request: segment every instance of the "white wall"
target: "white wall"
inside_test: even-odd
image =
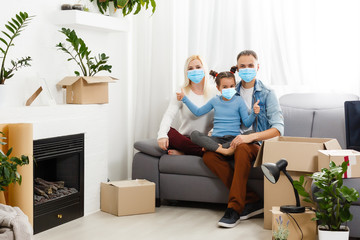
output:
[[[5,82],[13,87],[14,91],[10,105],[17,106],[23,105],[26,100],[39,86],[39,79],[44,79],[49,89],[57,104],[63,104],[63,94],[61,89],[56,87],[56,83],[60,81],[64,76],[73,75],[74,70],[78,70],[74,62],[66,62],[68,56],[56,49],[55,45],[60,42],[65,42],[65,36],[58,31],[62,26],[56,25],[55,20],[58,13],[59,13],[61,4],[66,3],[74,4],[82,1],[74,0],[14,0],[10,1],[1,1],[0,14],[0,29],[5,30],[5,23],[16,14],[20,11],[26,12],[30,15],[35,15],[34,19],[15,41],[15,46],[10,49],[8,60],[28,56],[32,57],[31,67],[22,69],[15,73],[14,77]],[[127,127],[127,113],[128,109],[127,105],[128,71],[129,66],[128,61],[129,54],[128,45],[129,35],[131,31],[125,32],[109,32],[94,29],[74,28],[79,36],[84,40],[93,54],[104,53],[111,57],[109,63],[114,67],[111,76],[118,78],[117,83],[111,84],[109,88],[110,102],[107,107],[108,111],[94,112],[93,115],[102,114],[108,125],[106,135],[108,138],[107,152],[108,158],[108,178],[114,180],[127,179],[128,162]],[[45,94],[41,93],[40,98],[34,102],[34,105],[42,105],[48,102]],[[96,9],[96,7],[83,0],[92,9]],[[5,121],[2,117],[4,113],[0,113],[0,122]],[[107,73],[101,73],[98,75],[107,75]],[[88,120],[92,121],[97,118]],[[131,19],[131,16],[126,20]]]

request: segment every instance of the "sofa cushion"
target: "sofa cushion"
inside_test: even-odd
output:
[[[342,148],[346,148],[345,124],[344,110],[343,106],[340,108],[329,109],[323,110],[317,110],[315,111],[313,127],[312,137],[321,138],[333,138],[337,139]]]
[[[312,127],[314,112],[313,110],[304,109],[287,106],[281,106],[283,112],[284,120],[284,135],[287,136],[307,137],[311,137]]]
[[[145,139],[147,140],[136,141],[134,144],[134,148],[141,152],[142,152],[155,157],[159,157],[167,153],[159,147],[156,139]]]
[[[217,178],[211,171],[204,163],[201,157],[189,155],[173,156],[165,154],[160,159],[159,165],[159,169],[160,173],[165,173],[185,175],[206,176],[206,177]]]

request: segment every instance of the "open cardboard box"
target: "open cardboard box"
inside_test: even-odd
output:
[[[336,139],[326,138],[314,138],[292,137],[276,137],[265,141],[264,141],[260,149],[253,167],[259,167],[263,163],[275,163],[281,159],[285,159],[288,161],[288,165],[286,169],[294,180],[298,180],[300,176],[312,173],[318,171],[318,150],[333,149],[342,149]],[[272,216],[271,215],[271,210],[273,206],[292,205],[296,204],[293,188],[291,184],[282,172],[277,184],[271,184],[264,176],[264,229],[271,229]],[[301,206],[311,206],[310,204],[303,201],[301,201]],[[310,190],[310,184],[308,184],[308,190]],[[306,180],[310,180],[308,176]]]
[[[108,83],[112,83],[117,79],[112,77],[106,76],[94,76],[90,77],[86,76],[69,76],[62,79],[57,85],[66,88],[66,103],[71,104],[97,104],[108,103]]]
[[[332,160],[336,165],[340,165],[345,161],[349,162],[348,163],[348,169],[346,173],[344,174],[343,178],[356,178],[360,177],[360,152],[353,150],[319,150],[318,157],[318,171],[319,171],[323,168],[329,168],[329,164]]]

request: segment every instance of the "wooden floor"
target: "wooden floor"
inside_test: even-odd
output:
[[[218,220],[223,216],[226,205],[221,205],[194,203],[177,203],[164,205],[156,209],[156,213],[138,215],[117,217],[100,211],[38,234],[34,236],[34,240],[100,240],[139,239],[155,239],[159,240],[166,239],[207,239],[219,239],[230,240],[235,239],[258,240],[271,239],[271,230],[263,230],[263,218],[255,218],[244,221],[232,229],[219,228],[217,225]]]

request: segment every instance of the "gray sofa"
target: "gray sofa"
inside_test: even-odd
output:
[[[134,148],[139,151],[134,156],[132,168],[132,179],[138,179],[143,178],[156,183],[156,195],[158,204],[160,199],[220,203],[227,203],[228,198],[228,190],[224,185],[206,166],[200,157],[194,156],[169,156],[157,146],[157,142],[154,138],[150,140],[135,141]],[[359,96],[348,94],[288,94],[283,96],[279,99],[281,107],[283,111],[285,126],[285,136],[316,137],[336,138],[342,147],[346,148],[345,137],[344,102],[351,100],[359,100]],[[247,186],[263,197],[263,175],[260,168],[252,168]],[[360,224],[360,218],[356,217],[350,224],[351,232],[351,236],[356,237],[360,237],[360,228],[351,227]],[[360,190],[360,179],[346,179],[346,184]],[[352,213],[357,216],[360,216],[360,199],[351,208]]]

